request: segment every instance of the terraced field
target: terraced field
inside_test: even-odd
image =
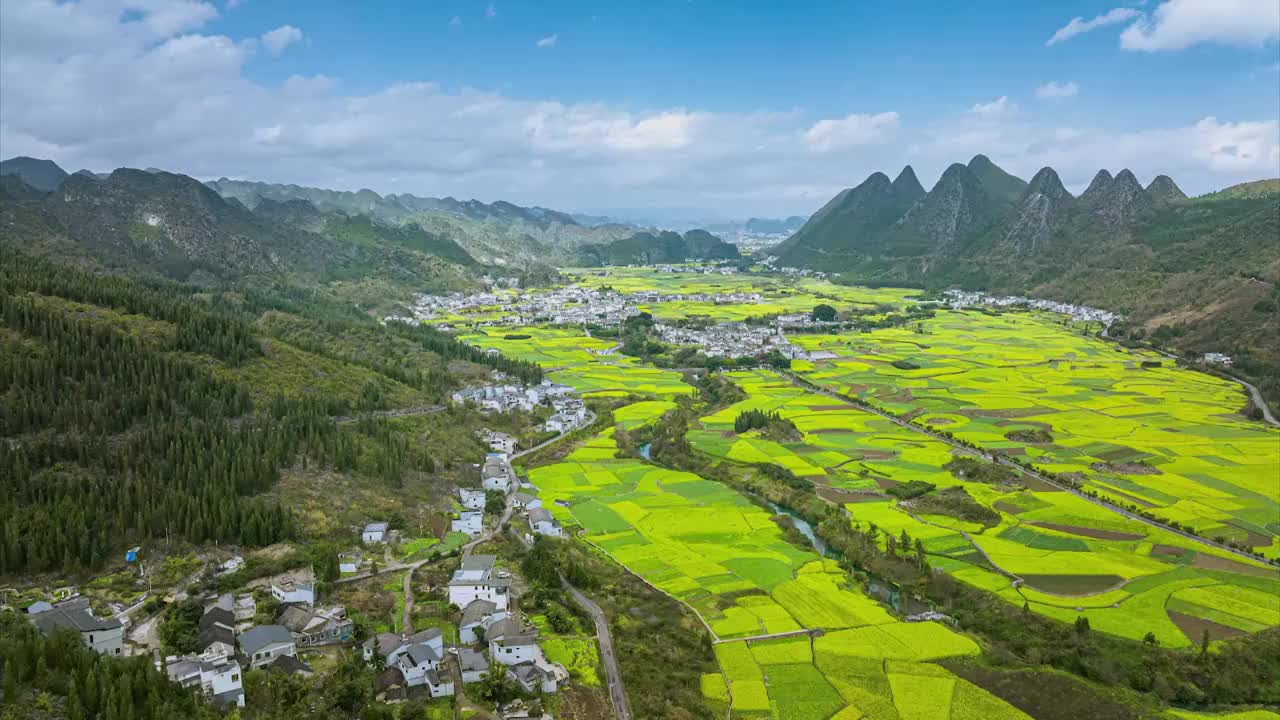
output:
[[[1087,487],[1118,503],[1140,507],[1206,535],[1240,543],[1275,557],[1280,549],[1280,432],[1239,415],[1247,400],[1238,384],[1174,366],[1169,360],[1150,353],[1125,351],[1071,329],[1055,316],[1026,313],[943,312],[913,329],[888,329],[859,335],[795,335],[792,341],[810,350],[825,350],[839,356],[829,360],[796,363],[795,369],[814,383],[865,400],[981,446],[1027,459],[1043,469],[1080,478]]]

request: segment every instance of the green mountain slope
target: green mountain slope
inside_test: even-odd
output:
[[[882,173],[838,195],[794,235],[775,249],[781,264],[842,272],[845,281],[908,284],[936,289],[951,286],[1047,297],[1103,307],[1125,314],[1130,322],[1116,330],[1155,339],[1187,352],[1225,351],[1272,397],[1280,396],[1280,292],[1280,180],[1249,183],[1196,199],[1187,199],[1171,178],[1158,176],[1144,189],[1131,171],[1100,171],[1083,194],[1072,198],[1051,168],[1044,168],[1026,185],[979,156],[967,165],[951,165],[932,189],[894,219]]]
[[[664,230],[656,234],[645,232],[636,233],[627,238],[600,245],[585,245],[579,249],[577,264],[584,266],[671,263],[678,263],[695,260],[713,260],[734,259],[740,256],[737,247],[703,230],[695,229],[682,234]]]
[[[22,156],[0,161],[0,175],[11,175],[16,176],[32,187],[44,191],[51,191],[57,189],[68,176],[64,170],[52,161]]]

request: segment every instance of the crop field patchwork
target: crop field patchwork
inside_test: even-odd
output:
[[[855,335],[794,335],[791,340],[807,349],[833,352],[837,358],[797,364],[797,369],[812,382],[868,401],[893,412],[915,414],[923,423],[989,449],[1014,453],[1053,473],[1078,474],[1088,487],[1119,503],[1136,505],[1209,536],[1237,542],[1275,556],[1280,552],[1280,432],[1237,414],[1247,404],[1242,388],[1233,382],[1173,366],[1171,361],[1149,352],[1127,351],[1069,330],[1056,315],[943,311],[914,329],[896,328]],[[905,361],[916,368],[902,370],[894,361]]]
[[[699,420],[703,429],[690,431],[689,442],[699,451],[743,463],[775,463],[819,484],[872,493],[900,482],[923,480],[942,488],[961,485],[976,502],[999,512],[1000,524],[990,528],[940,515],[918,515],[888,498],[846,505],[854,522],[921,540],[934,565],[965,582],[996,593],[1009,602],[1069,622],[1083,613],[1095,629],[1138,640],[1151,631],[1165,646],[1180,647],[1197,642],[1205,622],[1212,623],[1213,638],[1280,625],[1280,612],[1239,584],[1247,579],[1280,596],[1280,573],[1140,522],[1129,520],[1069,493],[1011,489],[960,480],[942,467],[953,458],[949,446],[864,411],[798,388],[770,371],[725,373],[747,393],[747,399]],[[783,443],[763,439],[757,430],[738,435],[732,431],[734,418],[747,409],[775,413],[795,424],[803,438]],[[1157,550],[1178,552],[1176,559]]]

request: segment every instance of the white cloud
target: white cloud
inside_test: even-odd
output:
[[[895,111],[876,114],[851,114],[843,118],[821,120],[811,126],[804,134],[803,140],[812,150],[825,151],[883,142],[889,133],[898,127],[899,115]]]
[[[1179,50],[1202,43],[1257,47],[1268,41],[1280,37],[1280,0],[1168,0],[1155,9],[1150,17],[1143,17],[1123,31],[1121,35],[1121,47],[1128,50],[1148,51]]]
[[[1140,16],[1142,12],[1129,8],[1116,8],[1108,12],[1097,16],[1090,20],[1086,20],[1082,17],[1075,17],[1064,26],[1058,29],[1054,34],[1045,44],[1051,46],[1068,40],[1078,35],[1103,27],[1123,23]]]
[[[1017,109],[1016,104],[1010,101],[1007,96],[1002,96],[994,100],[986,103],[978,103],[971,107],[970,112],[977,115],[984,116],[995,116],[1010,113]]]
[[[486,19],[492,19],[496,17],[498,13],[494,4],[491,3],[486,6],[484,14]]]
[[[537,40],[535,44],[537,48],[550,48],[555,46],[558,41],[558,34],[553,33]]]
[[[188,3],[146,0],[164,19],[132,14],[127,23],[108,0],[68,3],[51,0],[0,0],[0,146],[5,154],[51,158],[67,169],[163,166],[202,178],[226,176],[336,188],[497,199],[569,209],[585,207],[704,205],[741,216],[812,212],[840,188],[855,185],[876,169],[891,174],[910,161],[926,185],[951,163],[982,153],[1026,178],[1045,164],[1057,168],[1069,186],[1086,182],[1099,167],[1131,168],[1144,178],[1167,172],[1188,192],[1199,193],[1240,181],[1280,175],[1280,128],[1275,121],[1209,117],[1184,126],[1133,130],[1036,124],[1035,116],[1013,112],[1009,98],[992,102],[1007,112],[953,112],[932,126],[912,127],[891,111],[822,119],[799,111],[726,112],[668,106],[628,107],[612,102],[551,102],[468,88],[449,89],[423,81],[351,91],[337,78],[305,73],[270,86],[248,78],[245,65],[254,59],[254,43],[202,30],[210,12]]]
[[[452,27],[458,27],[463,25],[463,21],[460,16],[454,15],[448,24]]]
[[[1044,99],[1058,99],[1076,96],[1079,92],[1079,86],[1073,81],[1064,82],[1052,81],[1036,88],[1035,94],[1037,98]]]
[[[303,34],[301,30],[291,25],[285,25],[263,34],[260,39],[263,45],[272,53],[277,55],[283,52],[289,45],[302,40]]]
[[[244,4],[248,0],[226,0],[224,7],[228,10],[232,10]]]

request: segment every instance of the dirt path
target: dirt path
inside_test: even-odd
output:
[[[1009,468],[1019,473],[1075,495],[1093,504],[1126,517],[1166,531],[1203,545],[1211,546],[1254,561],[1259,560],[1249,553],[1175,528],[1158,521],[1138,515],[1113,504],[1086,494],[1076,488],[1059,483],[1038,472],[1025,468],[1002,457],[962,445],[951,439],[920,426],[904,421],[890,413],[854,402],[846,396],[828,390],[790,372],[779,370],[777,373],[803,389],[840,401],[854,408],[879,416],[903,428],[932,438],[968,455],[977,457]]]
[[[605,670],[606,680],[615,716],[619,720],[633,720],[627,699],[621,673],[617,663],[608,621],[602,609],[593,601],[574,586],[562,578],[562,584],[574,600],[590,614],[596,629],[596,636]]]
[[[404,606],[401,624],[401,632],[405,634],[413,634],[412,621],[413,600],[412,583],[412,575],[417,566],[410,566],[405,574],[403,583],[404,601]]]

